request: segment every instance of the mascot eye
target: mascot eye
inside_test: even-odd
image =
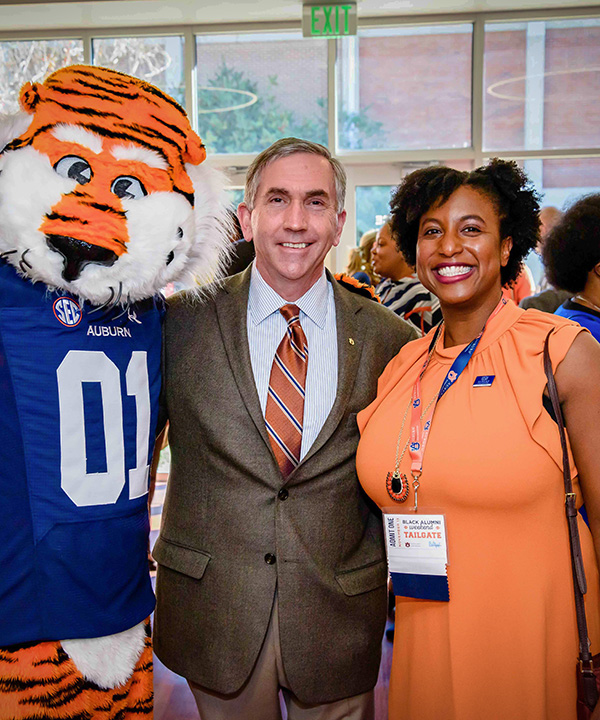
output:
[[[89,183],[92,177],[92,171],[90,166],[86,160],[76,156],[65,156],[54,165],[55,171],[62,177],[75,180],[80,184],[84,184]]]
[[[115,179],[111,187],[111,191],[120,198],[139,199],[148,194],[141,182],[134,177],[128,176],[122,176]]]

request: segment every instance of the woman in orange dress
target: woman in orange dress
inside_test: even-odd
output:
[[[358,416],[362,435],[357,456],[359,478],[366,491],[379,506],[408,514],[415,503],[413,481],[387,488],[386,477],[395,470],[409,478],[418,459],[408,441],[413,426],[431,419],[418,486],[418,509],[435,508],[446,517],[449,602],[397,596],[394,653],[390,683],[389,720],[575,720],[578,642],[558,428],[544,404],[546,381],[543,366],[543,344],[550,331],[549,350],[574,460],[573,481],[579,505],[585,500],[591,529],[579,522],[588,586],[586,605],[592,652],[600,651],[599,579],[597,559],[600,555],[600,485],[597,453],[600,448],[600,346],[586,331],[566,319],[532,310],[524,311],[509,300],[501,301],[502,285],[517,277],[523,258],[538,240],[538,198],[515,163],[497,160],[468,174],[440,166],[418,170],[407,177],[392,198],[392,227],[407,260],[416,265],[420,282],[439,298],[445,321],[434,343],[435,330],[404,347],[380,377],[377,399]],[[420,385],[421,415],[412,416],[413,387],[429,357]],[[461,373],[448,373],[457,357],[466,357],[481,336]],[[443,381],[450,376],[450,388],[435,404]],[[407,486],[409,499],[402,505],[397,499]],[[600,719],[600,705],[592,716]]]

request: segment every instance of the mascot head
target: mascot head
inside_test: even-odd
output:
[[[73,66],[53,72],[44,83],[27,83],[20,92],[21,113],[0,118],[0,255],[31,281],[41,281],[51,288],[66,290],[94,304],[124,304],[152,296],[168,282],[187,279],[191,275],[206,279],[213,273],[226,242],[226,215],[223,185],[219,175],[202,164],[206,152],[182,108],[164,92],[146,82],[103,67]]]

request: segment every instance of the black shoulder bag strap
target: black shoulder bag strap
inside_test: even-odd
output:
[[[576,495],[573,491],[564,422],[548,349],[551,332],[546,337],[544,347],[544,368],[547,379],[548,392],[551,400],[559,430],[563,461],[563,470],[565,493],[565,509],[569,531],[575,602],[580,651],[579,662],[583,683],[584,700],[590,709],[594,709],[598,701],[598,692],[594,673],[586,620],[584,600],[583,596],[587,591],[587,587],[581,549],[577,518]]]

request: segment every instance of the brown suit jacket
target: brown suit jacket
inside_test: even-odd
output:
[[[171,467],[160,535],[153,552],[158,565],[154,644],[157,655],[169,668],[198,684],[219,693],[235,693],[249,677],[265,636],[276,590],[278,594],[281,650],[286,673],[295,695],[307,704],[328,702],[368,691],[376,683],[386,611],[386,569],[380,514],[360,488],[355,471],[355,453],[358,440],[356,414],[375,397],[377,379],[386,364],[414,334],[414,330],[388,310],[333,283],[337,323],[339,367],[338,388],[334,405],[315,443],[295,471],[284,481],[271,449],[252,373],[246,328],[249,270],[225,280],[212,295],[198,302],[183,294],[170,300],[165,323],[163,404],[170,420]]]

